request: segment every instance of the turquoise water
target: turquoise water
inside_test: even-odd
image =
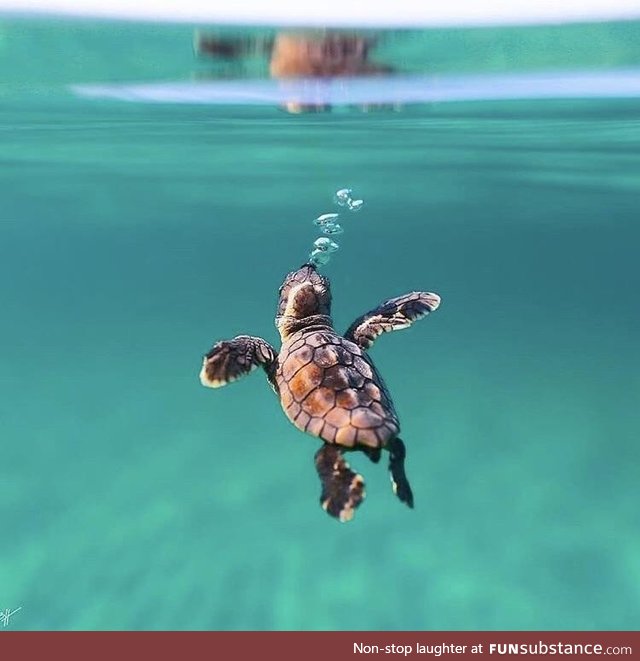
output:
[[[399,112],[290,115],[271,107],[148,105],[75,98],[66,83],[188,79],[207,68],[192,60],[190,28],[12,22],[1,28],[2,77],[0,115],[0,271],[2,286],[0,405],[0,610],[20,608],[9,629],[636,629],[640,616],[640,544],[638,494],[640,372],[638,286],[640,163],[640,104],[639,100],[514,102],[410,106]],[[332,210],[332,193],[343,185],[353,187],[367,207],[346,221],[340,250],[325,270],[333,284],[334,318],[339,329],[382,300],[416,288],[439,292],[441,309],[410,329],[380,338],[370,353],[388,383],[401,420],[417,507],[411,512],[392,496],[385,467],[354,456],[350,463],[366,476],[368,496],[352,523],[341,525],[323,513],[312,459],[318,443],[288,424],[261,372],[216,392],[203,388],[197,379],[202,355],[215,340],[249,332],[278,344],[273,320],[279,284],[286,273],[301,264],[317,234],[311,220]],[[478,53],[486,52],[486,71],[519,70],[551,65],[599,68],[640,65],[635,25],[567,27],[566,41],[554,42],[554,28],[467,33],[467,52],[442,32],[395,35],[386,54],[414,69],[424,51],[435,70],[478,70]],[[557,43],[556,59],[538,48]]]

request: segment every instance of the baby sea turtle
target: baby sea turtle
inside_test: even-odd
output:
[[[414,292],[388,300],[355,320],[342,337],[334,330],[330,315],[331,297],[329,280],[318,273],[313,265],[307,264],[288,274],[279,292],[279,304],[275,322],[282,340],[280,354],[262,338],[245,335],[216,343],[204,358],[200,378],[203,385],[216,388],[235,380],[260,366],[264,369],[287,417],[298,428],[323,440],[324,444],[315,455],[315,463],[322,485],[321,506],[332,516],[344,521],[349,521],[365,495],[363,477],[351,470],[343,455],[345,451],[362,450],[374,463],[379,461],[382,448],[389,452],[389,468],[394,491],[400,500],[413,508],[413,495],[404,470],[405,446],[399,435],[399,421],[386,386],[367,353],[376,338],[384,332],[407,328],[414,321],[437,309],[441,298],[435,293]]]

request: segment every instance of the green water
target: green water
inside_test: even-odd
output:
[[[0,610],[19,608],[8,629],[637,629],[640,616],[639,416],[640,378],[638,275],[640,168],[640,101],[443,104],[388,114],[348,112],[293,117],[273,108],[156,106],[76,99],[62,83],[189,78],[203,66],[192,61],[189,28],[14,22],[0,25],[0,263],[2,319],[0,326]],[[334,317],[339,330],[381,300],[416,288],[436,291],[444,298],[440,310],[408,330],[380,338],[370,352],[393,394],[408,449],[407,467],[417,502],[412,512],[393,498],[385,467],[354,455],[350,463],[366,476],[368,496],[352,523],[341,525],[323,513],[312,459],[318,443],[289,425],[261,372],[216,392],[201,387],[197,377],[202,356],[214,340],[248,332],[278,343],[273,321],[278,286],[286,272],[301,265],[317,233],[310,220],[332,208],[332,192],[348,184],[367,202],[363,212],[347,219],[340,251],[325,270],[333,283]],[[573,66],[638,65],[637,25],[568,27],[565,40],[547,60]],[[487,70],[534,67],[558,28],[494,33],[468,31],[466,44],[484,44]],[[456,52],[444,32],[398,35],[389,53],[419,61],[420,46],[443,68],[476,70],[478,47]]]

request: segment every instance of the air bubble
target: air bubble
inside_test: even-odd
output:
[[[333,253],[339,249],[339,245],[335,242],[328,238],[324,237],[319,237],[314,243],[314,248],[323,252]]]
[[[350,199],[347,203],[348,209],[353,212],[356,212],[361,210],[363,206],[364,202],[364,201],[360,199],[356,200],[352,200]]]
[[[330,255],[328,252],[321,250],[317,249],[310,252],[309,259],[312,264],[319,266],[327,264],[330,260]]]
[[[342,234],[344,230],[340,224],[336,223],[328,223],[323,226],[322,230],[323,234],[332,235]]]
[[[314,220],[314,224],[315,224],[321,227],[329,223],[334,223],[339,216],[339,214],[335,213],[327,213],[319,216]]]
[[[335,199],[336,203],[340,206],[347,206],[351,198],[352,190],[347,188],[338,190],[335,194]]]

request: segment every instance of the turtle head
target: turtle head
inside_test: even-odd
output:
[[[275,322],[283,340],[291,333],[309,324],[316,322],[330,323],[331,295],[329,279],[320,275],[313,264],[304,264],[301,268],[288,274],[279,290],[279,301],[277,314]],[[317,319],[320,315],[324,319]]]

